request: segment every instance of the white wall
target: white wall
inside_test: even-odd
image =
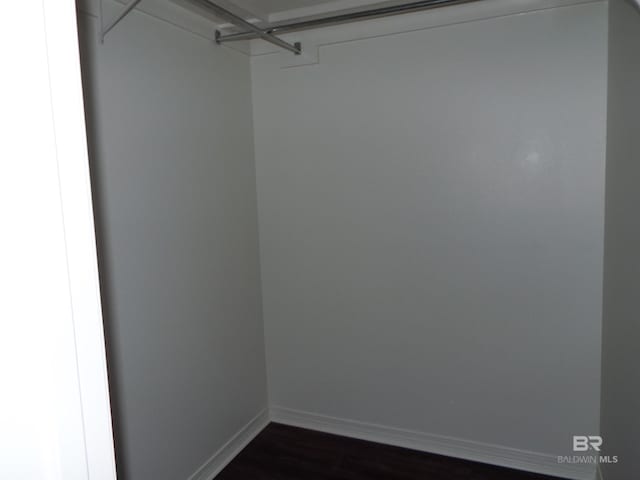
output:
[[[116,439],[119,475],[121,479],[185,480],[250,420],[267,406],[258,252],[249,58],[135,10],[108,36],[103,46],[97,43],[97,18],[81,14],[85,83],[92,155],[93,186],[96,196],[103,290],[116,423]]]
[[[3,14],[11,20],[0,31],[0,56],[8,73],[0,82],[0,129],[3,133],[0,145],[0,212],[3,233],[0,242],[0,375],[3,384],[0,399],[0,478],[18,480],[116,480],[99,288],[86,138],[74,2],[40,1],[4,4]]]
[[[319,65],[280,69],[280,55],[254,56],[252,63],[261,258],[270,401],[277,410],[303,419],[309,413],[548,454],[571,454],[571,435],[598,432],[601,298],[603,234],[606,68],[606,4],[591,3],[321,47]]]
[[[613,465],[602,464],[605,480],[623,480],[640,477],[638,464],[640,429],[640,416],[637,411],[640,404],[640,378],[638,374],[638,340],[640,333],[638,290],[640,279],[640,260],[638,256],[640,241],[640,227],[637,208],[640,202],[638,183],[640,176],[640,127],[638,123],[640,100],[638,89],[640,82],[640,10],[623,0],[610,0],[609,20],[609,83],[606,186],[606,233],[605,238],[602,395],[601,424],[605,455],[618,455],[620,463]]]

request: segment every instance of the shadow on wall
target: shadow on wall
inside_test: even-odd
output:
[[[115,348],[112,341],[114,337],[111,307],[113,303],[111,290],[112,280],[108,259],[110,255],[106,240],[106,221],[104,213],[105,198],[99,180],[101,174],[99,164],[95,159],[98,149],[98,135],[96,107],[92,99],[91,85],[95,85],[95,72],[89,59],[89,42],[82,41],[82,37],[88,35],[86,26],[82,24],[83,16],[78,14],[78,30],[80,38],[80,51],[87,136],[94,219],[99,271],[101,298],[107,359],[107,364],[116,460],[116,465],[119,478],[126,479],[126,450],[123,445],[125,438],[123,431],[123,398],[117,380],[121,367],[116,361],[117,356],[113,354]]]

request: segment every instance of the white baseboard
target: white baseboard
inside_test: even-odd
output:
[[[540,453],[520,450],[502,446],[400,429],[322,415],[280,407],[271,407],[271,420],[278,423],[371,441],[437,454],[511,468],[575,480],[593,480],[596,474],[594,465],[582,465],[558,464],[556,456]]]
[[[235,456],[251,442],[269,423],[269,411],[264,409],[243,427],[226,443],[207,460],[195,473],[190,476],[188,480],[211,480],[231,462]]]

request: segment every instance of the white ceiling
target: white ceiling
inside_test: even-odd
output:
[[[263,23],[274,23],[286,21],[314,18],[343,13],[375,7],[406,3],[409,0],[208,0],[252,22]],[[214,21],[221,30],[231,32],[239,30],[224,19],[218,18],[209,11],[188,0],[170,0],[173,2]],[[123,3],[128,0],[117,0]]]
[[[353,8],[364,7],[376,4],[385,3],[392,3],[388,0],[227,0],[243,10],[253,13],[256,17],[273,22],[290,18],[294,18],[327,14]]]

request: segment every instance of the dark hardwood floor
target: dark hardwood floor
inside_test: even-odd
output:
[[[220,473],[216,480],[560,480],[555,477],[540,475],[401,448],[271,423]]]

